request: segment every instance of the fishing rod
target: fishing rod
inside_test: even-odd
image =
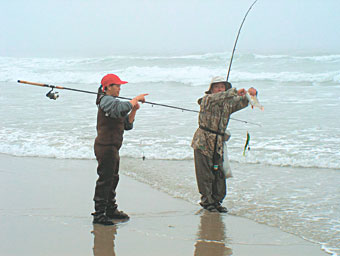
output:
[[[234,45],[230,61],[229,65],[228,70],[226,81],[228,81],[231,68],[232,62],[233,62],[233,58],[235,51],[239,36],[244,23],[247,16],[250,11],[257,1],[258,0],[255,0],[251,6],[249,8],[245,15],[238,31],[238,32]]]
[[[45,95],[49,98],[55,100],[59,97],[58,92],[52,91],[55,89],[69,90],[72,91],[85,93],[99,95],[105,95],[107,94],[90,91],[71,88],[60,86],[46,84],[21,80],[16,81],[19,83],[32,85],[50,88],[52,89]],[[157,103],[148,101],[145,101],[144,103],[153,105],[158,106],[170,108],[179,110],[197,113],[200,113],[200,111],[184,108],[174,106],[170,105]],[[261,126],[259,124],[251,122],[238,119],[236,119],[230,118],[234,120],[245,123]],[[118,98],[126,100],[132,100],[132,98],[118,96],[115,98]]]
[[[52,90],[49,91],[46,95],[48,98],[56,100],[59,97],[58,92],[53,92],[53,89],[60,89],[73,91],[91,94],[101,95],[105,95],[107,94],[95,92],[77,89],[60,86],[51,85],[47,84],[32,82],[20,80],[16,81],[19,83],[34,85],[38,86],[51,88]],[[197,113],[200,111],[192,110],[188,109],[174,106],[163,104],[153,102],[145,101],[144,103],[150,104],[152,105],[166,107],[180,110],[184,111],[188,111]],[[118,96],[115,98],[118,98],[128,100],[132,100],[132,98]]]
[[[246,18],[248,14],[257,1],[258,0],[255,0],[252,4],[248,9],[245,15],[239,28],[237,36],[234,44],[230,61],[229,65],[228,70],[226,81],[228,82],[230,72],[236,47],[240,33]],[[255,124],[261,127],[261,125],[259,124],[248,122],[249,121],[238,120],[234,118],[228,118],[232,120],[241,121],[247,123]],[[222,116],[220,117],[219,126],[220,126],[222,120]],[[229,120],[228,121],[229,123]]]
[[[248,9],[242,21],[238,31],[236,39],[234,44],[230,61],[229,65],[228,70],[226,81],[228,82],[229,76],[231,69],[232,64],[235,51],[239,36],[244,23],[248,14],[257,1],[258,0],[255,0],[252,4]],[[249,144],[250,140],[250,135],[248,131],[247,132],[247,137],[243,152],[243,156],[245,156],[245,153],[246,149],[250,150]],[[250,96],[248,95],[246,95],[248,99],[249,100],[250,100]],[[220,124],[221,122],[222,118],[221,120],[220,118]],[[216,144],[217,142],[217,137],[216,139]],[[215,162],[214,164],[214,169],[215,167]]]

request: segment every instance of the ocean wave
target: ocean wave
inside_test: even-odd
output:
[[[17,156],[30,157],[56,158],[59,159],[95,159],[93,151],[93,140],[81,141],[71,138],[63,138],[62,143],[60,138],[48,136],[34,136],[28,137],[24,134],[19,136],[12,136],[9,142],[3,139],[0,146],[0,153]],[[229,146],[228,150],[231,163],[263,164],[271,166],[290,167],[316,168],[331,169],[339,169],[339,164],[340,154],[330,152],[322,154],[316,159],[310,157],[310,151],[306,152],[302,151],[294,155],[290,155],[277,149],[267,150],[252,149],[252,152],[247,152],[246,157],[242,156],[241,147],[234,148]],[[177,145],[163,146],[156,143],[150,146],[142,146],[135,144],[125,143],[120,152],[120,156],[129,158],[140,159],[144,157],[151,160],[193,160],[193,152],[187,141],[182,145]]]
[[[253,54],[254,58],[257,59],[277,59],[296,60],[303,60],[319,62],[340,62],[340,56],[339,54],[327,55],[306,56],[302,56],[282,55],[267,55]]]
[[[29,157],[58,158],[56,159],[82,159],[86,160],[88,159],[93,160],[94,158],[92,145],[74,145],[74,147],[68,146],[60,147],[60,148],[47,145],[43,145],[34,143],[27,143],[24,145],[2,145],[0,148],[0,153],[16,156]],[[230,156],[230,163],[264,164],[270,166],[301,168],[318,168],[339,170],[339,163],[330,159],[324,159],[317,162],[304,159],[296,159],[285,156],[277,156],[274,158],[251,158],[247,157],[246,159],[236,158]],[[143,157],[150,160],[173,160],[177,161],[184,160],[193,160],[193,155],[191,151],[187,151],[179,150],[179,148],[169,148],[158,151],[146,152],[142,151],[130,152],[123,148],[121,151],[121,156],[130,158],[139,159]]]
[[[10,58],[0,57],[0,82],[14,82],[18,80],[38,81],[43,83],[54,84],[98,84],[102,76],[108,73],[117,73],[131,83],[157,83],[170,82],[181,83],[194,86],[197,86],[209,83],[212,75],[226,75],[227,71],[225,66],[220,64],[222,60],[208,63],[204,60],[211,58],[225,58],[226,53],[211,53],[213,54],[173,56],[163,57],[158,56],[150,57],[136,57],[120,56],[97,58],[69,59]],[[234,66],[230,77],[234,82],[255,81],[283,82],[296,83],[308,83],[312,84],[321,83],[340,83],[340,69],[330,71],[326,68],[317,72],[295,71],[286,70],[283,68],[273,71],[270,67],[276,63],[262,63],[262,69],[244,68],[253,64],[248,64],[249,59],[252,55],[240,55],[238,65]],[[301,58],[307,60],[333,60],[340,59],[340,55],[301,57],[288,56],[286,55],[253,55],[259,59],[269,58],[273,59],[290,58]],[[165,58],[160,62],[150,62],[151,58],[158,59]],[[120,59],[133,58],[129,61],[125,61],[121,66]],[[136,63],[133,59],[142,58],[143,63]],[[170,65],[167,60],[174,59],[179,59]],[[183,63],[180,59],[191,59],[192,61]],[[284,66],[291,66],[286,63]]]
[[[327,72],[317,73],[291,72],[261,72],[255,73],[234,71],[232,76],[233,80],[238,82],[243,81],[262,81],[283,82],[290,82],[294,83],[295,82],[299,83],[303,82],[312,83],[325,83],[329,82],[333,83],[334,82],[336,83],[340,81],[340,70],[338,71]]]
[[[219,73],[217,74],[223,73],[223,69],[209,68],[198,66],[179,67],[173,68],[163,68],[158,66],[148,67],[140,67],[134,66],[121,71],[122,75],[133,81],[137,83],[164,82],[176,82],[183,83],[191,85],[197,85],[208,84],[211,78],[211,74]]]
[[[92,146],[83,146],[72,150],[69,148],[56,148],[54,147],[41,145],[36,148],[32,143],[31,145],[17,146],[13,146],[9,147],[5,145],[0,148],[0,153],[14,156],[25,157],[38,157],[47,158],[66,159],[89,160],[94,160],[95,158]],[[305,159],[298,160],[286,157],[282,157],[278,159],[266,159],[256,160],[246,159],[248,160],[240,159],[234,159],[231,157],[230,162],[232,166],[233,163],[262,164],[270,166],[300,168],[311,168],[324,169],[339,170],[339,163],[334,162],[330,162],[330,160],[325,159],[317,163],[305,160]],[[167,150],[163,152],[152,152],[148,154],[144,152],[138,152],[137,155],[132,153],[128,153],[122,148],[120,156],[135,159],[141,159],[143,158],[151,160],[170,160],[174,161],[189,160],[193,160],[192,152],[186,152],[183,156],[183,152],[175,151],[175,148],[171,151]]]
[[[0,57],[0,67],[4,65],[11,64],[15,64],[29,66],[37,64],[41,65],[41,64],[49,66],[50,65],[62,67],[66,65],[67,66],[93,64],[99,64],[104,63],[121,61],[125,60],[130,61],[140,60],[144,61],[157,60],[213,60],[224,60],[230,58],[230,53],[226,52],[217,52],[215,53],[192,54],[186,55],[161,55],[157,56],[151,55],[116,55],[100,57],[86,58],[30,58]]]
[[[172,55],[164,56],[138,56],[123,55],[119,56],[119,55],[100,58],[97,59],[108,60],[117,60],[115,59],[122,60],[174,60],[178,59],[181,60],[185,59],[192,60],[198,60],[219,59],[225,59],[230,57],[230,54],[226,52],[219,52],[215,53],[211,53],[197,54],[182,55],[178,55],[170,56]]]
[[[85,58],[77,57],[79,58],[30,58],[0,57],[0,67],[3,67],[14,64],[29,67],[34,67],[35,65],[57,67],[61,68],[65,67],[81,65],[105,64],[106,63],[118,63],[122,61],[150,61],[159,60],[163,61],[172,60],[191,60],[200,61],[213,60],[220,61],[222,60],[229,63],[229,59],[232,53],[228,52],[215,52],[213,53],[192,54],[174,55],[116,55],[99,57]],[[252,53],[236,53],[234,56],[234,60],[241,59],[245,61],[254,59],[257,60],[278,60],[283,59],[288,61],[291,60],[297,60],[317,62],[340,62],[340,54],[314,55],[307,55],[303,56],[283,54],[274,54],[268,55]]]
[[[204,85],[209,83],[213,74],[225,74],[224,68],[210,68],[198,66],[192,66],[176,68],[166,68],[157,66],[149,67],[142,67],[132,66],[125,69],[119,69],[115,71],[131,83],[165,83],[170,82],[181,83],[194,86]],[[33,70],[29,70],[18,68],[13,68],[12,70],[0,70],[0,82],[15,82],[18,80],[25,80],[53,84],[99,84],[100,78],[107,73],[102,72],[62,71],[56,71],[36,72]],[[293,83],[308,83],[312,84],[319,83],[340,83],[340,71],[325,72],[319,73],[293,72],[256,72],[256,73],[240,71],[234,69],[230,77],[233,82],[247,82],[260,81]]]

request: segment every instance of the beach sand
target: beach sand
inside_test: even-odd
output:
[[[306,241],[296,236],[283,232],[276,228],[256,223],[247,219],[226,214],[212,213],[201,210],[199,206],[168,195],[122,174],[117,192],[118,207],[130,215],[130,221],[108,227],[92,224],[93,196],[96,177],[96,160],[63,160],[42,158],[14,157],[0,154],[0,203],[0,255],[73,255],[93,255],[97,256],[116,255],[136,255],[140,256],[147,255],[255,255],[300,255],[329,255],[320,250],[320,246]]]

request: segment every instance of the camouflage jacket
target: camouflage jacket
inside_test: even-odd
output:
[[[193,149],[200,150],[203,155],[213,158],[216,139],[217,135],[216,153],[221,157],[223,156],[223,143],[226,139],[222,136],[205,130],[208,129],[223,134],[227,127],[229,120],[231,114],[248,106],[248,99],[244,96],[238,96],[235,87],[224,92],[209,94],[198,100],[200,107],[200,111],[198,123],[200,127],[206,128],[207,129],[198,128],[195,133],[191,145]]]

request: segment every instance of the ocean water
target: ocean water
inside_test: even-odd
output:
[[[231,164],[238,178],[233,178],[228,190],[231,198],[232,213],[274,226],[320,244],[324,250],[339,254],[340,250],[340,117],[340,55],[264,55],[239,53],[235,56],[229,80],[237,88],[256,87],[259,100],[264,107],[264,111],[248,108],[233,114],[233,118],[255,123],[260,125],[246,124],[236,120],[231,120],[228,128],[232,135],[228,148]],[[0,57],[0,153],[21,156],[84,159],[94,159],[93,142],[96,135],[96,116],[95,95],[59,90],[60,97],[55,101],[44,96],[50,89],[16,83],[18,79],[92,91],[97,91],[102,76],[108,73],[115,73],[130,83],[122,86],[121,97],[133,97],[141,93],[149,93],[148,101],[176,106],[199,111],[197,100],[207,88],[213,75],[226,76],[230,53],[211,53],[209,54],[173,56],[112,56],[101,58],[52,59],[48,58],[18,58]],[[197,199],[193,169],[166,171],[160,175],[134,164],[144,156],[149,160],[167,162],[169,166],[192,163],[193,153],[190,145],[193,134],[197,128],[197,114],[168,108],[143,104],[136,117],[135,129],[125,134],[121,155],[131,163],[130,176],[137,176],[139,180],[150,183],[149,175],[153,177],[152,186],[192,202]],[[251,133],[250,150],[242,154],[247,132]]]

